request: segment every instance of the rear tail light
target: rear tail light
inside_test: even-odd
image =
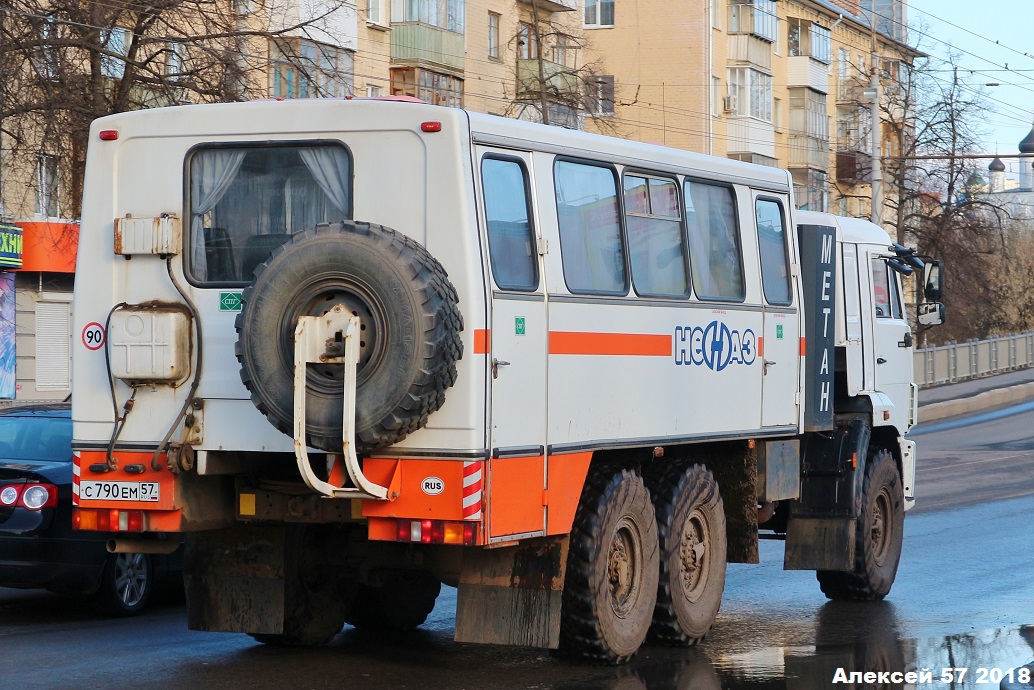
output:
[[[73,528],[77,530],[90,531],[133,532],[142,532],[146,530],[147,522],[145,511],[139,510],[99,509],[74,509],[72,518]]]
[[[11,507],[19,507],[36,511],[45,508],[57,506],[58,492],[57,487],[50,484],[30,483],[26,484],[7,485],[0,488],[0,505]]]
[[[437,544],[475,545],[476,541],[478,523],[435,520],[419,520],[399,519],[397,523],[396,540],[402,542]]]

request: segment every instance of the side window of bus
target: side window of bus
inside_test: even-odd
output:
[[[572,293],[618,295],[627,294],[627,280],[621,233],[615,171],[609,167],[563,160],[555,162],[554,173],[563,269],[566,285]]]
[[[624,180],[625,218],[633,283],[638,294],[647,296],[670,297],[688,297],[688,280],[677,183],[670,179],[626,174]]]
[[[735,301],[744,301],[745,290],[735,202],[733,190],[728,186],[705,183],[687,179],[685,183],[685,195],[686,215],[694,291],[699,298]]]
[[[889,270],[885,261],[881,259],[872,259],[873,286],[875,311],[877,318],[887,318],[902,319],[902,312],[899,294],[895,277]]]
[[[774,305],[788,305],[792,302],[784,216],[782,205],[776,200],[760,198],[756,200],[756,217],[762,276],[763,292],[768,303]]]
[[[530,220],[527,173],[519,161],[486,156],[482,162],[482,173],[484,204],[486,217],[491,267],[495,282],[498,288],[533,292],[538,286],[538,274],[533,230]]]
[[[342,145],[318,144],[203,147],[194,150],[187,161],[187,216],[190,228],[186,233],[187,251],[187,275],[196,285],[245,284],[252,279],[254,269],[293,234],[315,227],[319,223],[352,218],[352,162],[349,152]]]

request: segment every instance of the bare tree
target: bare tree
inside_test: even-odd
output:
[[[899,243],[917,245],[921,254],[944,259],[950,281],[944,297],[949,317],[948,324],[928,333],[939,340],[981,338],[1009,327],[997,278],[1006,241],[1007,215],[1002,207],[974,184],[980,159],[966,157],[980,153],[981,124],[987,120],[988,106],[981,92],[963,84],[954,69],[947,78],[941,70],[933,68],[931,58],[923,58],[907,69],[904,65],[885,93],[881,108],[891,155],[884,157],[885,183],[891,192],[885,196],[884,216],[892,219],[891,233]],[[925,343],[926,330],[919,327],[920,344]],[[957,56],[951,55],[948,64],[954,64]]]
[[[270,62],[277,61],[293,71],[287,89],[305,85],[309,95],[343,95],[339,78],[326,74],[326,54],[333,47],[305,41],[309,36],[332,43],[328,22],[345,1],[332,0],[301,17],[298,2],[254,4],[247,0],[7,0],[0,9],[0,137],[7,155],[32,171],[36,156],[55,156],[62,160],[63,203],[66,217],[78,217],[87,137],[92,119],[113,113],[185,103],[233,101],[269,94],[270,80],[278,77]],[[30,173],[13,180],[8,183],[29,188],[34,184]]]
[[[531,21],[522,22],[510,41],[516,56],[514,71],[515,92],[504,114],[508,116],[576,129],[583,129],[585,117],[594,118],[606,132],[613,129],[612,118],[599,116],[613,114],[614,100],[614,79],[602,76],[601,61],[586,61],[590,48],[579,23],[566,12],[552,12],[544,8],[538,0],[531,0]]]

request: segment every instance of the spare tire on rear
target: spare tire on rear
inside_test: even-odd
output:
[[[326,223],[294,236],[255,269],[254,283],[243,291],[242,310],[236,320],[236,354],[241,366],[240,375],[257,408],[282,432],[293,436],[294,330],[301,315],[324,315],[339,303],[361,319],[356,405],[356,437],[358,453],[392,445],[426,424],[431,413],[443,406],[446,389],[456,381],[456,361],[462,356],[462,324],[456,291],[440,263],[415,241],[388,228],[363,222]],[[342,448],[343,365],[309,365],[306,377],[306,442],[313,447],[335,453]]]

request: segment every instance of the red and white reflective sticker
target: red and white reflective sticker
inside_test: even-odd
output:
[[[481,506],[483,493],[483,461],[465,461],[463,469],[463,520],[482,520]]]

